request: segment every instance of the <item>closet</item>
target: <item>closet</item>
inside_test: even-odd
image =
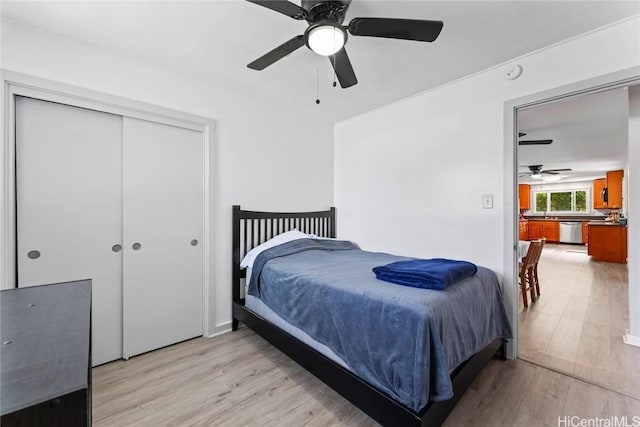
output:
[[[116,359],[129,357],[202,334],[203,270],[203,132],[180,127],[25,97],[16,97],[16,158],[17,280],[20,287],[92,278],[92,362],[94,366]]]

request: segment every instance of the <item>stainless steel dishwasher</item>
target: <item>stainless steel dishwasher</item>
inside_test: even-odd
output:
[[[559,241],[562,243],[573,243],[582,244],[582,222],[575,222],[560,222],[559,227],[560,236],[559,237]]]

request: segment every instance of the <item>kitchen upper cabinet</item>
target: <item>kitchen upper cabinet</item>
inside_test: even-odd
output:
[[[608,201],[606,205],[608,208],[617,209],[622,208],[622,188],[623,170],[613,171],[607,172],[606,182],[608,194]]]
[[[603,190],[607,187],[607,178],[602,178],[593,181],[593,189],[592,193],[593,201],[593,209],[607,209],[607,203],[605,203],[602,197]]]
[[[531,206],[530,185],[526,184],[519,184],[519,210],[530,210]]]

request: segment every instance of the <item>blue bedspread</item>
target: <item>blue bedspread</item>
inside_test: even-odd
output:
[[[378,279],[406,286],[410,286],[429,289],[436,289],[441,290],[467,277],[473,276],[477,271],[477,267],[470,262],[438,258],[432,259],[414,259],[406,261],[400,261],[385,265],[372,268]]]
[[[367,252],[358,249],[326,250],[316,248],[300,251],[300,245],[306,245],[307,238],[271,248],[260,254],[254,263],[249,289],[257,290],[255,279],[260,279],[259,295],[262,301],[275,313],[334,351],[355,374],[409,408],[419,412],[430,400],[440,401],[452,397],[450,374],[457,366],[495,339],[511,337],[511,330],[502,301],[501,291],[495,273],[479,266],[476,274],[440,291],[402,286],[377,280],[371,269],[377,266],[408,259],[388,254]],[[284,255],[291,248],[292,254]]]

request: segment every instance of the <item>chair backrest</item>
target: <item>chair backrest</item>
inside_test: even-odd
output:
[[[531,241],[526,254],[522,261],[522,265],[521,268],[525,270],[534,266],[536,263],[542,248],[543,243],[542,240],[534,240]]]
[[[540,240],[540,244],[537,250],[534,261],[534,265],[537,265],[540,259],[542,251],[546,242],[546,238],[541,238]]]

